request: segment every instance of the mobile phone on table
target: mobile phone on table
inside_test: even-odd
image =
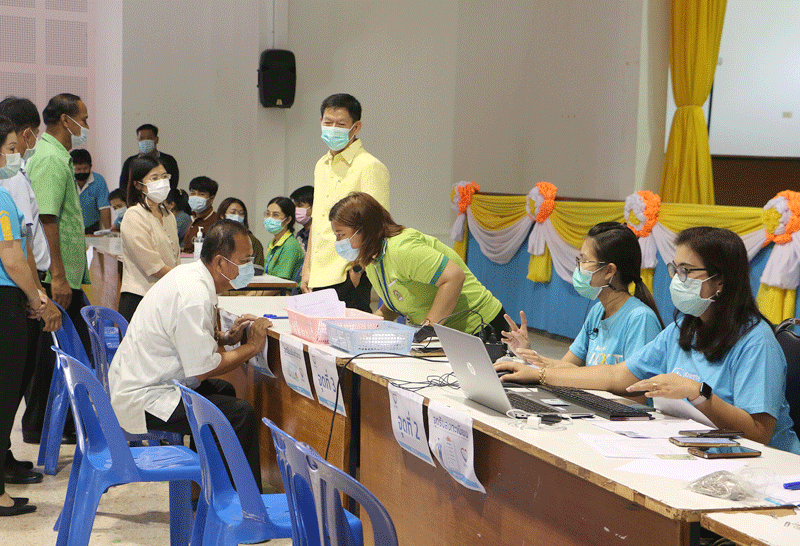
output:
[[[730,458],[759,457],[762,453],[758,450],[742,446],[734,446],[732,447],[712,447],[706,448],[692,447],[687,450],[693,456],[709,459]]]
[[[679,436],[669,438],[669,441],[674,444],[683,447],[699,447],[738,446],[738,442],[735,441],[728,438],[715,438],[695,437]]]
[[[743,431],[727,429],[712,429],[708,430],[679,431],[680,436],[693,437],[718,438],[738,438],[744,436]]]

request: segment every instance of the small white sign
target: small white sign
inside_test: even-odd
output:
[[[389,383],[388,388],[390,403],[391,418],[395,438],[402,448],[435,467],[435,463],[431,456],[425,431],[422,408],[423,402],[423,397],[415,393]]]
[[[338,379],[338,373],[334,356],[315,347],[311,347],[309,352],[312,374],[316,392],[320,404],[330,409],[335,409],[337,413],[346,416],[346,412],[344,406],[343,394],[340,389],[337,400],[336,391],[336,387]]]
[[[255,368],[261,373],[271,378],[275,378],[274,374],[269,367],[268,360],[268,354],[269,340],[267,338],[263,351],[250,359],[248,363]]]
[[[283,371],[283,375],[287,385],[295,391],[310,399],[314,400],[309,381],[306,367],[303,346],[301,342],[290,336],[281,335],[280,340],[281,367]]]
[[[474,470],[474,452],[472,432],[472,418],[439,402],[431,400],[428,407],[428,421],[430,434],[429,445],[431,450],[442,465],[457,482],[470,489],[485,493],[485,488],[478,480]]]

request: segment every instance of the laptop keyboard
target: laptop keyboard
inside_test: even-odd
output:
[[[553,408],[513,392],[508,392],[507,394],[509,401],[514,409],[522,410],[530,414],[558,414],[558,412]]]
[[[570,402],[585,408],[599,416],[611,420],[648,420],[652,418],[648,412],[640,409],[632,408],[624,404],[575,388],[549,385],[545,386],[538,385],[538,388],[552,393],[559,398],[565,401]]]

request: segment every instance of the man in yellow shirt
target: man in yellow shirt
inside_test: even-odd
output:
[[[389,209],[389,174],[386,166],[365,150],[357,136],[361,129],[361,104],[350,94],[334,94],[325,99],[321,106],[321,137],[330,149],[316,164],[314,175],[314,205],[312,213],[312,225],[302,272],[301,288],[303,292],[328,288],[336,289],[339,299],[345,302],[347,307],[370,311],[371,284],[359,267],[354,268],[336,253],[335,240],[328,214],[333,205],[350,193],[359,191],[371,194],[384,208]]]

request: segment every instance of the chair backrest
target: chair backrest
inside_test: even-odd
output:
[[[800,337],[791,330],[792,326],[800,326],[800,319],[794,318],[790,318],[780,323],[776,328],[775,333],[776,337],[784,352],[787,362],[786,393],[786,398],[790,408],[790,415],[794,423],[794,429],[800,437]]]
[[[203,396],[176,382],[172,381],[180,388],[188,419],[199,455],[202,477],[202,494],[209,508],[221,515],[228,506],[228,499],[238,495],[242,511],[240,528],[245,535],[249,526],[260,528],[274,526],[269,517],[240,443],[230,423],[221,411]]]
[[[106,391],[110,393],[110,385],[108,379],[108,371],[111,359],[127,329],[129,323],[122,315],[111,309],[100,306],[86,306],[81,309],[81,314],[88,327],[92,348],[92,354],[95,372]],[[106,334],[107,327],[116,333],[109,338]]]
[[[368,490],[352,477],[330,464],[305,443],[300,443],[297,448],[306,456],[309,472],[311,486],[317,508],[319,534],[328,539],[324,543],[333,546],[350,546],[354,542],[341,505],[341,492],[356,501],[367,514],[372,525],[374,544],[384,546],[394,546],[398,544],[395,528],[390,516],[380,501]]]
[[[106,470],[130,481],[137,481],[139,473],[121,427],[111,406],[109,397],[92,371],[87,366],[58,348],[52,347],[57,356],[57,365],[62,370],[66,384],[74,417],[78,448],[84,456],[83,464],[94,464],[94,455],[103,456],[97,460],[104,461],[109,454],[113,463]]]
[[[68,355],[71,356],[87,366],[93,367],[75,327],[68,314],[64,309],[54,302],[54,303],[61,313],[62,327],[55,332],[59,348]]]
[[[292,520],[292,545],[297,546],[315,545],[320,544],[317,521],[317,517],[313,494],[310,487],[310,479],[305,455],[298,448],[298,441],[278,427],[270,419],[262,418],[263,422],[271,431],[277,459],[285,491]]]

